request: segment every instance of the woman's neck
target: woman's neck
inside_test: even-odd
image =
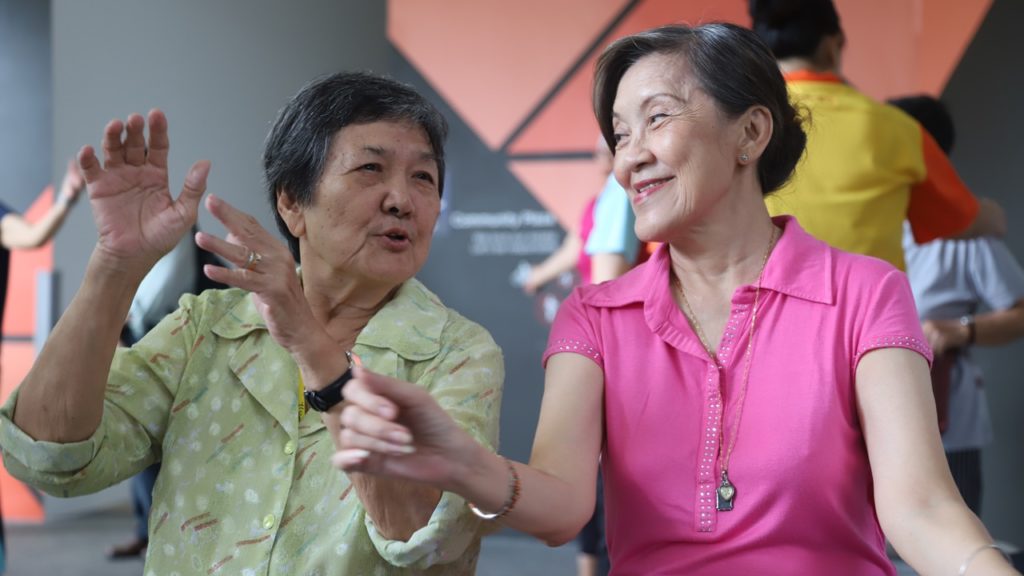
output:
[[[314,316],[337,341],[352,344],[361,329],[369,322],[372,317],[392,299],[400,286],[388,286],[363,282],[357,279],[339,279],[337,275],[329,274],[319,274],[304,267],[302,271],[302,283],[303,291]]]
[[[737,286],[755,282],[760,273],[765,254],[773,234],[774,227],[759,191],[748,191],[746,195],[730,205],[721,206],[690,228],[688,232],[670,243],[670,256],[673,273],[683,280],[688,290],[701,291],[708,290],[731,295]]]

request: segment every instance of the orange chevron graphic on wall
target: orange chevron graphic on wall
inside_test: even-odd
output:
[[[723,21],[749,26],[746,0],[582,0],[495,2],[468,0],[425,2],[417,0],[388,0],[388,35],[391,42],[491,150],[506,153],[509,169],[546,209],[553,213],[564,228],[575,228],[581,208],[599,187],[602,177],[588,160],[598,133],[590,105],[593,63],[603,47],[616,38],[664,23]],[[989,8],[992,0],[835,0],[847,38],[843,74],[863,91],[877,99],[917,92],[940,94]]]

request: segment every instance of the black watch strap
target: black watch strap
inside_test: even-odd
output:
[[[323,388],[319,390],[304,390],[304,396],[306,403],[310,408],[319,412],[325,412],[342,401],[344,399],[343,392],[344,386],[353,378],[352,367],[352,357],[351,352],[346,352],[346,356],[348,361],[349,366],[339,377]]]

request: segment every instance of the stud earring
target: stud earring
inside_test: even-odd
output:
[[[749,156],[745,153],[741,153],[738,158],[740,163],[744,164],[748,162],[749,160]]]

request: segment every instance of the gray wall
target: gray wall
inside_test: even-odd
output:
[[[52,146],[50,23],[49,3],[36,0],[7,0],[0,3],[0,158],[4,176],[0,199],[19,212],[25,211],[49,181]]]
[[[1020,262],[1024,262],[1024,188],[1019,168],[1024,158],[1024,142],[1019,138],[1024,131],[1024,69],[1017,56],[1024,48],[1019,26],[1024,20],[1024,3],[1017,0],[995,0],[990,11],[951,79],[943,95],[955,119],[958,136],[952,159],[967,184],[979,195],[995,198],[1007,211],[1011,229],[1006,241]],[[1024,435],[1024,340],[1002,347],[979,350],[978,355],[984,369],[996,436],[994,444],[983,452],[984,489],[983,519],[994,536],[1024,546]]]
[[[263,140],[278,109],[304,83],[318,75],[345,69],[386,71],[389,53],[385,36],[385,2],[372,1],[291,0],[287,2],[268,0],[52,0],[54,140],[52,174],[59,178],[65,160],[85,144],[97,146],[107,121],[160,106],[168,116],[171,142],[170,171],[172,192],[177,193],[187,169],[196,159],[209,158],[213,163],[208,189],[260,218],[266,227],[274,230],[272,217],[262,192],[260,161]],[[65,309],[80,282],[97,234],[86,202],[82,202],[70,216],[55,245],[55,269],[60,273],[59,309]],[[47,500],[48,515],[57,516],[124,499],[128,489],[123,485],[84,499]],[[202,209],[199,226],[222,235],[221,225]]]

